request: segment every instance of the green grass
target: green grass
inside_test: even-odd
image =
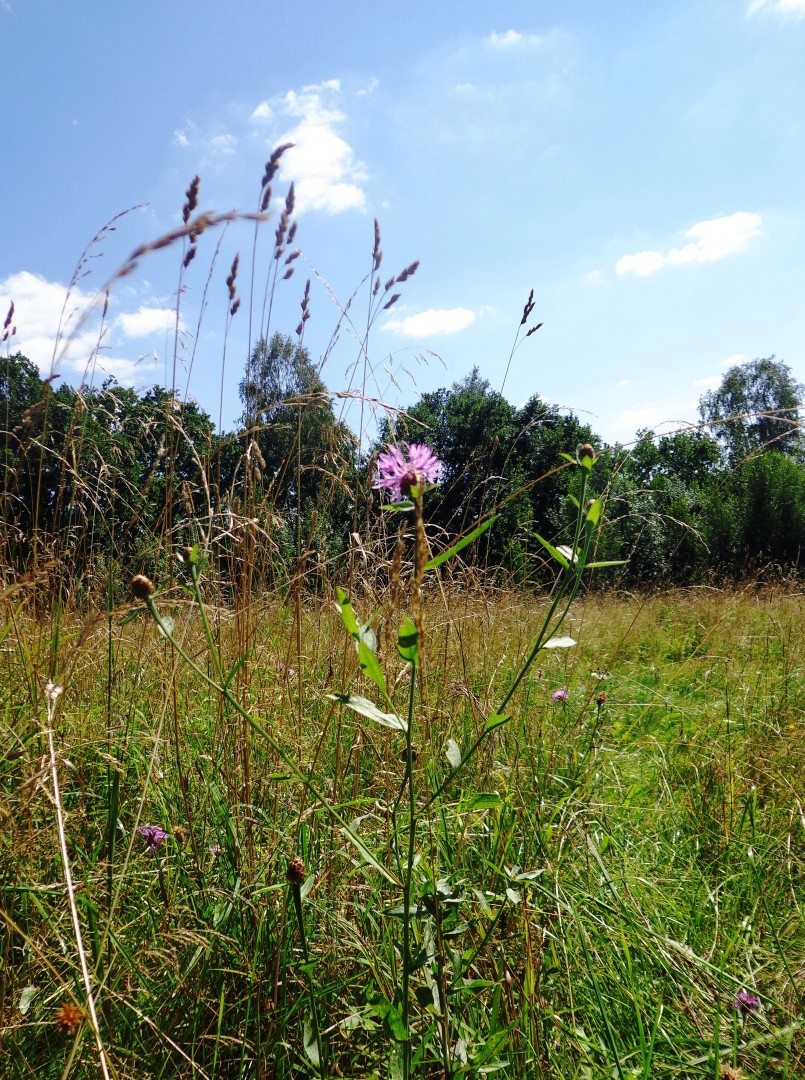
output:
[[[545,597],[466,589],[426,599],[424,652],[412,733],[416,803],[409,979],[412,1070],[423,1077],[716,1077],[729,1065],[746,1077],[798,1077],[805,1067],[801,1014],[805,969],[803,827],[805,667],[801,598],[791,593],[699,591],[642,598],[612,594],[575,602],[565,628],[577,648],[542,653],[508,705],[512,720],[487,739],[453,785],[426,808],[427,796],[449,772],[448,738],[466,753],[518,670],[545,617]],[[212,680],[242,658],[245,624],[249,653],[229,684],[238,703],[271,734],[281,756],[177,654],[147,618],[41,619],[24,588],[3,597],[0,773],[2,937],[0,1074],[10,1077],[100,1076],[95,1038],[87,1021],[68,1033],[57,1026],[57,1009],[68,1001],[88,1012],[59,851],[41,682],[49,674],[65,685],[55,717],[57,762],[77,908],[110,1075],[121,1077],[396,1076],[401,1067],[403,894],[367,862],[292,770],[297,769],[350,826],[377,862],[403,881],[409,831],[404,735],[371,723],[326,697],[328,691],[376,698],[332,601],[262,602],[208,611],[218,659],[208,649],[198,611],[178,591],[159,598],[160,611],[175,619],[174,637]],[[397,711],[406,709],[409,669],[394,649],[400,611],[378,624],[378,653]],[[307,878],[300,890],[305,949],[286,871],[294,855],[305,860]],[[151,854],[135,829],[146,823],[185,830]],[[760,997],[762,1009],[739,1018],[731,1004],[743,986]],[[550,692],[564,685],[568,702],[553,703]],[[369,603],[354,597],[358,617],[369,617]]]

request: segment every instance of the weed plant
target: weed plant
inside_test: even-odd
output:
[[[555,464],[578,475],[566,536],[540,539],[556,574],[552,588],[520,592],[461,567],[462,551],[495,523],[493,513],[458,538],[434,535],[427,510],[439,494],[421,457],[406,459],[387,507],[378,495],[347,523],[355,538],[348,561],[330,562],[316,521],[350,484],[354,509],[376,473],[342,445],[324,465],[316,505],[289,516],[263,484],[255,439],[262,420],[256,412],[238,450],[238,488],[221,489],[221,452],[196,457],[198,505],[163,485],[161,511],[149,528],[142,510],[155,491],[104,492],[102,471],[87,499],[77,458],[89,450],[78,413],[54,474],[65,503],[87,515],[69,538],[41,534],[23,570],[9,559],[1,593],[0,1072],[4,1077],[303,1077],[786,1078],[805,1071],[802,1034],[805,664],[800,595],[789,590],[694,590],[650,596],[587,591],[607,499],[595,485],[596,451],[581,445]],[[292,189],[282,201],[267,269],[260,271],[260,237],[282,148],[267,162],[254,221],[249,323],[269,341],[278,290],[296,265]],[[369,348],[369,330],[417,264],[381,284],[380,234],[375,230],[362,327],[354,323],[355,298],[342,305],[339,322],[356,340],[355,380],[343,393],[361,402],[360,435],[380,394]],[[178,292],[203,238],[221,219],[197,214],[199,184],[187,189],[180,228],[135,252],[108,288],[154,250],[178,251]],[[124,558],[114,535],[102,560],[80,548],[109,497],[123,501],[140,530]],[[168,464],[185,444],[175,365],[166,412]],[[317,395],[283,403],[299,434]],[[227,321],[238,315],[238,262],[226,279]],[[40,434],[25,457],[35,481],[45,467]],[[303,476],[297,444],[279,468]],[[310,289],[304,288],[299,339],[310,314]],[[79,588],[67,557],[85,568]]]

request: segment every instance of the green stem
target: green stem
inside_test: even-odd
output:
[[[403,1080],[409,1080],[411,1072],[412,1045],[410,1029],[409,988],[411,961],[411,901],[414,859],[415,855],[416,802],[413,778],[413,745],[412,741],[413,719],[417,665],[414,660],[411,665],[408,711],[408,721],[406,733],[406,775],[409,797],[409,829],[408,846],[403,887],[403,959],[401,1012],[406,1038],[403,1048]]]
[[[313,981],[310,971],[310,961],[306,938],[300,884],[291,881],[290,887],[299,930],[300,941],[305,969],[305,975],[309,996],[311,1017],[319,1060],[319,1071],[322,1076],[326,1076],[326,1066],[324,1054],[324,1046],[322,1041]]]

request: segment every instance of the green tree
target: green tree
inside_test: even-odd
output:
[[[800,411],[805,386],[796,382],[788,365],[772,356],[731,367],[726,373],[719,387],[700,397],[699,410],[702,421],[709,426],[720,445],[726,462],[735,465],[750,455],[769,448],[793,455],[801,454]]]

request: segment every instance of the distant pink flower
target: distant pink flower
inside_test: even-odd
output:
[[[551,697],[554,702],[567,702],[569,695],[567,688],[558,688],[552,693]]]
[[[143,838],[147,850],[155,853],[158,848],[168,837],[168,833],[158,826],[152,825],[138,826],[138,831]]]
[[[419,477],[426,482],[434,483],[438,480],[442,467],[442,462],[436,457],[431,448],[423,444],[402,444],[406,447],[408,455],[407,460],[399,446],[390,446],[387,452],[381,453],[378,458],[378,472],[372,487],[376,489],[386,488],[391,494],[393,501],[397,501],[409,495],[412,486],[417,484]]]
[[[741,989],[738,993],[736,999],[733,1003],[733,1008],[740,1014],[757,1010],[761,1005],[760,999],[755,995],[749,992],[745,989]]]

